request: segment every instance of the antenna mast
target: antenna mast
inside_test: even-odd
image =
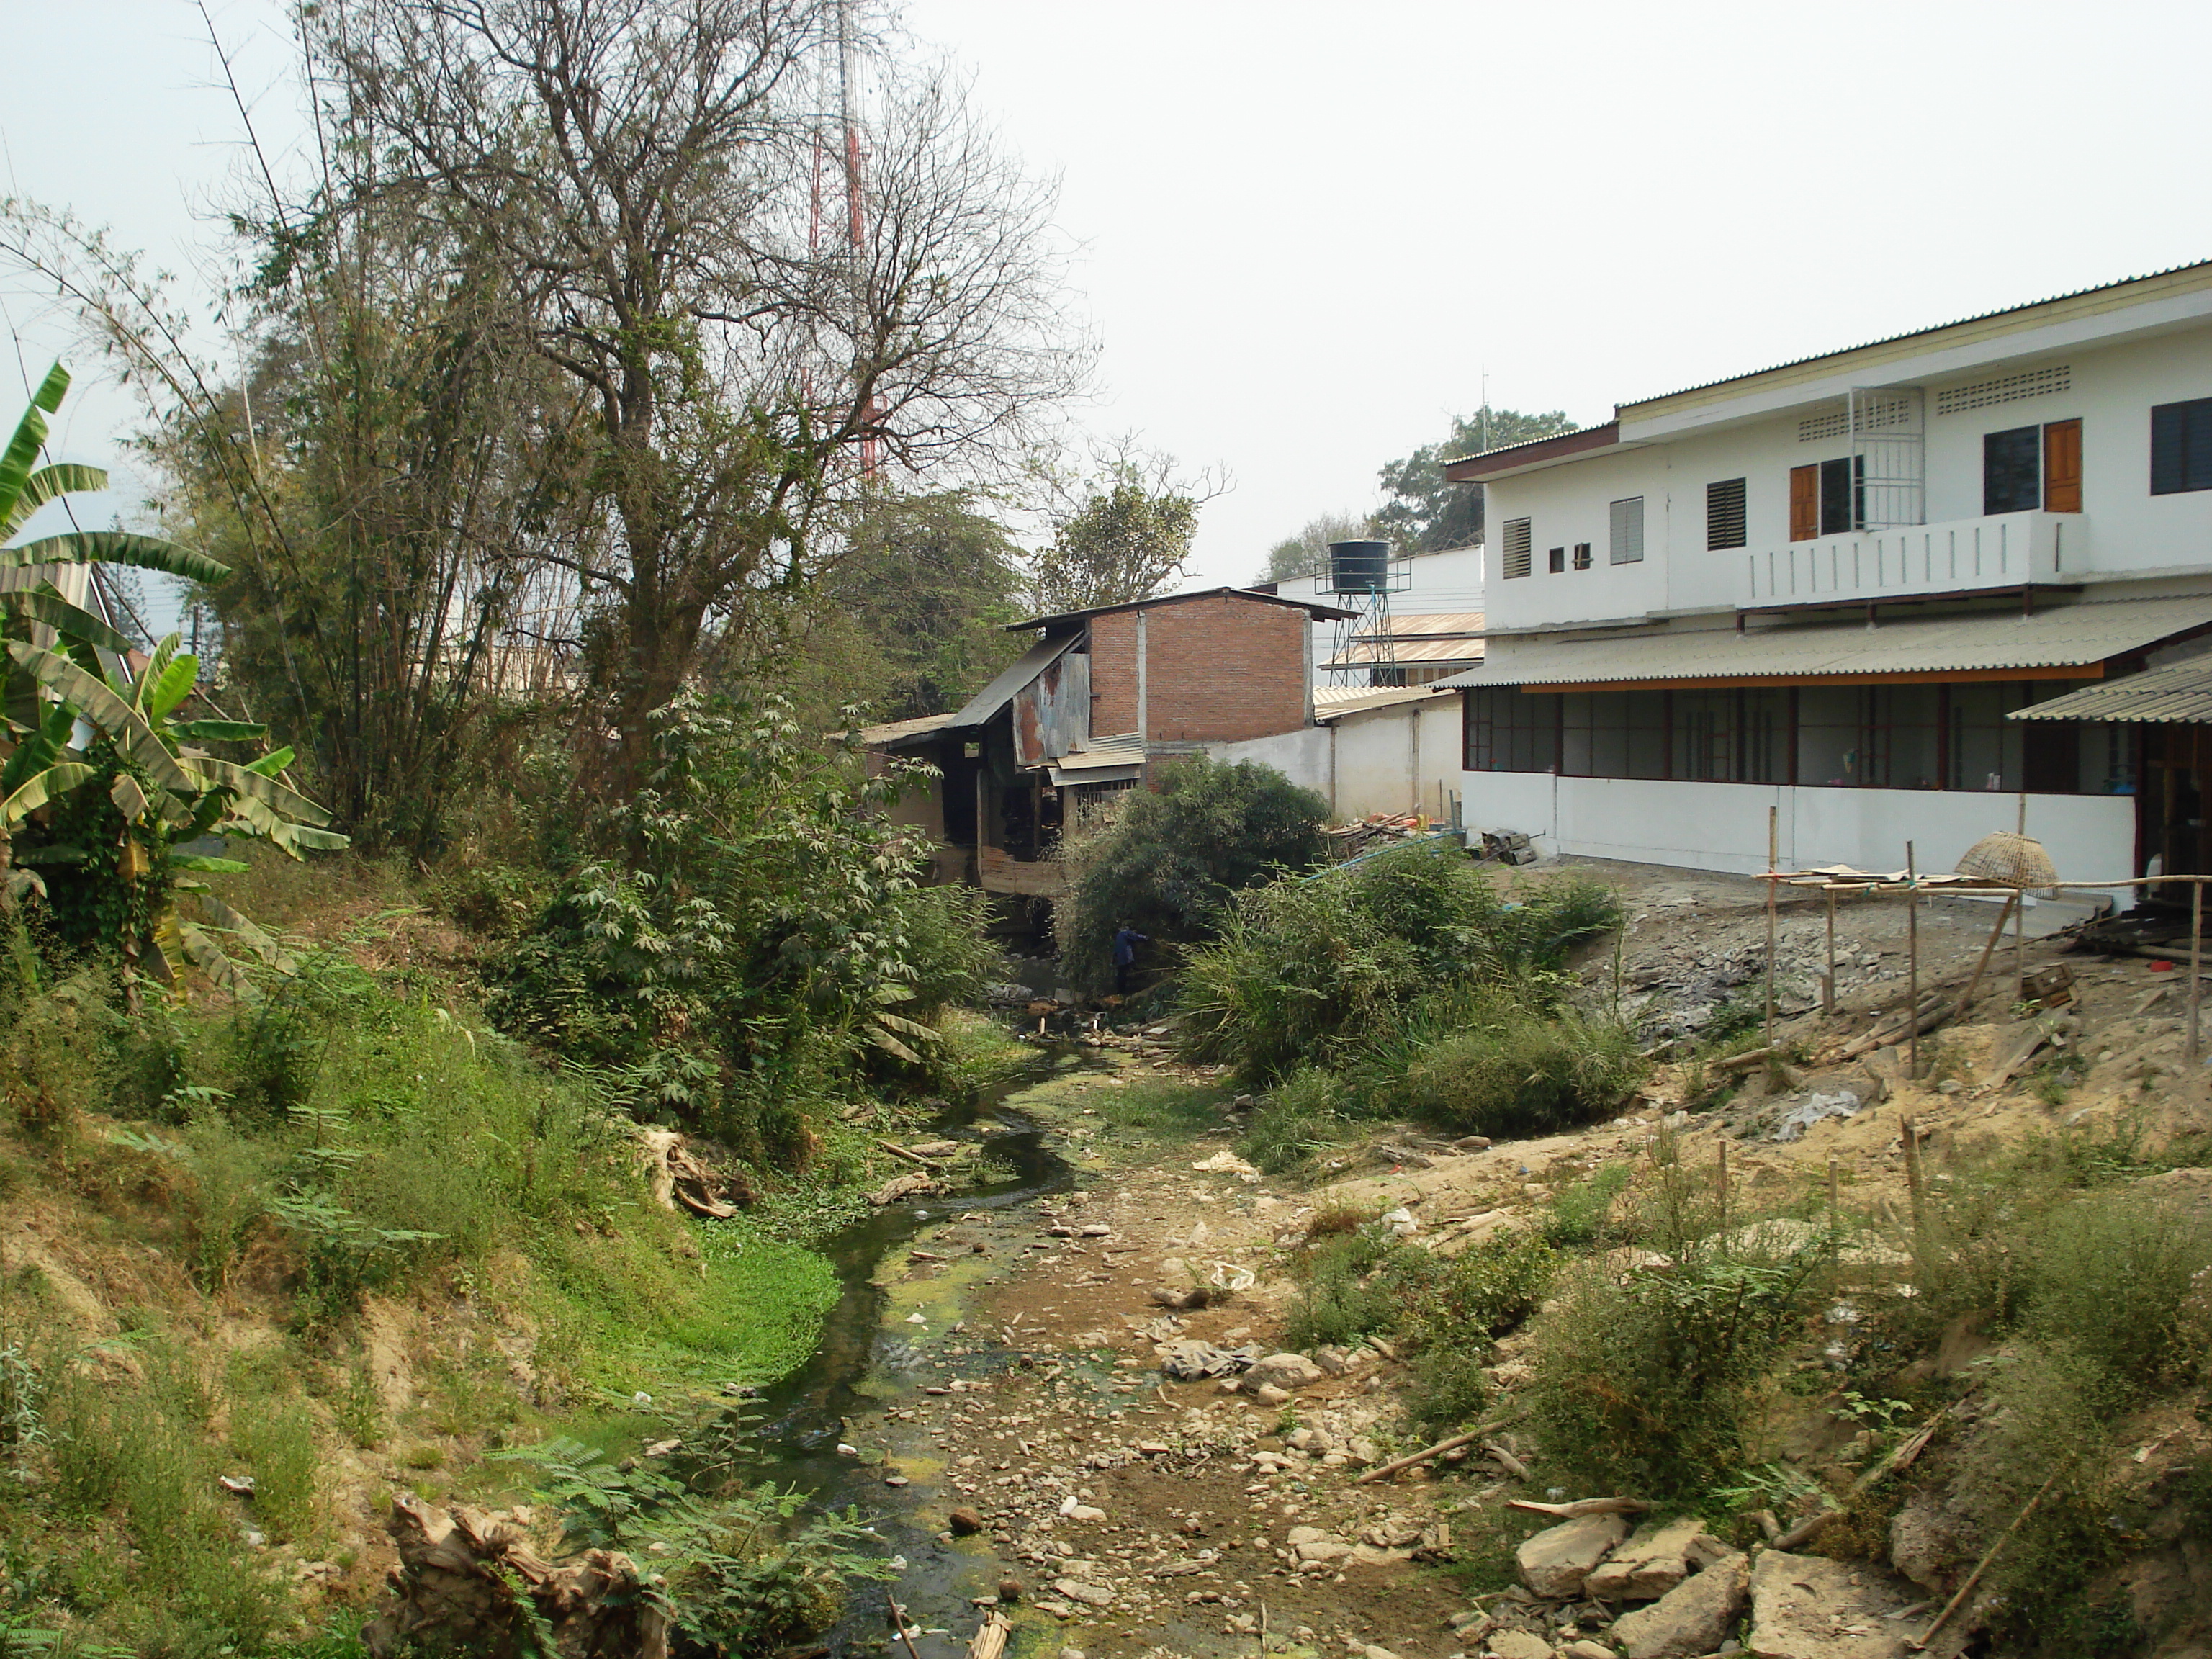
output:
[[[854,343],[857,351],[864,339],[866,309],[862,293],[865,281],[865,229],[862,155],[856,113],[858,66],[850,27],[849,0],[837,0],[837,26],[839,116],[842,136],[847,204],[847,230],[854,313]],[[878,441],[874,429],[881,408],[871,392],[860,411],[864,430],[860,446],[862,476],[872,480],[878,466]]]

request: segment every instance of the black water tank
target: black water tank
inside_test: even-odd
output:
[[[1339,594],[1371,594],[1389,588],[1391,543],[1377,540],[1347,540],[1330,543],[1329,592]]]

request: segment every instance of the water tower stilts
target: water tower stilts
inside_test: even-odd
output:
[[[1406,562],[1391,559],[1392,543],[1362,539],[1330,543],[1328,572],[1316,579],[1316,591],[1331,595],[1350,615],[1337,621],[1329,660],[1332,680],[1341,685],[1392,685],[1401,683],[1391,628],[1391,594],[1407,586]]]

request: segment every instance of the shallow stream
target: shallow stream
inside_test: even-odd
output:
[[[823,1507],[856,1506],[906,1568],[892,1585],[861,1587],[840,1624],[823,1638],[833,1656],[879,1651],[890,1635],[886,1596],[896,1594],[922,1659],[965,1653],[976,1619],[968,1598],[989,1592],[998,1576],[975,1553],[945,1547],[936,1536],[943,1518],[924,1515],[936,1488],[919,1474],[907,1486],[887,1486],[884,1467],[837,1450],[839,1443],[860,1443],[850,1419],[876,1413],[920,1389],[926,1353],[887,1320],[892,1299],[875,1275],[890,1253],[907,1248],[921,1231],[960,1216],[1008,1210],[1073,1185],[1072,1167],[1048,1145],[1046,1132],[1019,1109],[1023,1092],[1066,1070],[1075,1049],[1045,1048],[1031,1068],[949,1110],[932,1128],[945,1138],[980,1141],[994,1162],[1012,1168],[1012,1177],[953,1194],[906,1200],[875,1211],[816,1246],[831,1260],[840,1280],[841,1297],[826,1317],[819,1345],[806,1364],[765,1394],[757,1431],[763,1455],[753,1467],[756,1476],[809,1491]],[[959,1368],[973,1374],[991,1366],[994,1345],[980,1338]]]

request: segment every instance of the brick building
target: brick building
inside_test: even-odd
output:
[[[1158,761],[1219,743],[1260,738],[1313,725],[1311,622],[1347,614],[1324,604],[1226,587],[1034,618],[1009,630],[1039,636],[1025,653],[957,713],[870,729],[863,735],[872,752],[929,762],[939,775],[908,798],[898,816],[927,829],[938,845],[938,878],[969,882],[993,892],[1049,897],[1057,870],[1044,859],[1061,824],[1088,804],[1143,781]]]

